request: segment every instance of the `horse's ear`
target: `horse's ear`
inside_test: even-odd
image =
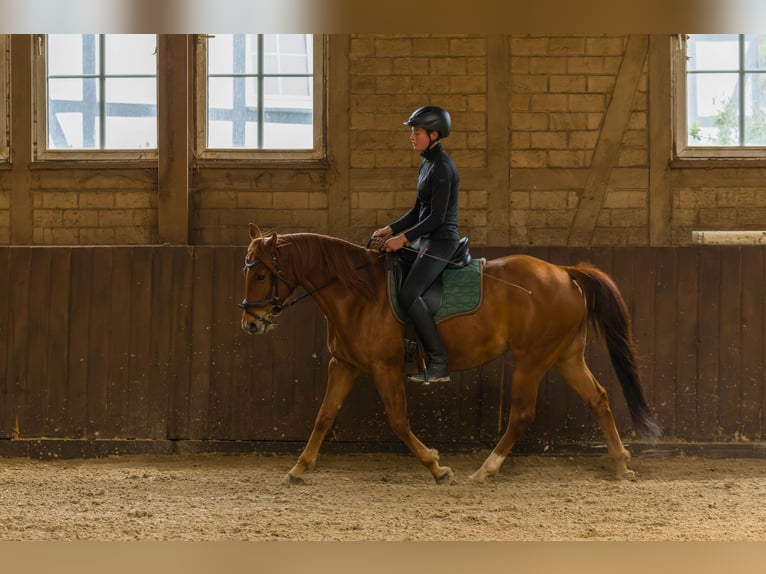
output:
[[[253,223],[249,223],[249,234],[251,239],[255,239],[261,237],[262,233],[258,227],[258,226]]]

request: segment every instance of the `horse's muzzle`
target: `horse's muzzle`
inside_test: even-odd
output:
[[[275,326],[268,316],[265,318],[246,312],[242,314],[241,325],[242,329],[249,334],[264,334]]]

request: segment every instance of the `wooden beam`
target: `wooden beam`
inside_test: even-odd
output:
[[[580,196],[578,206],[569,231],[568,245],[590,245],[597,219],[605,198],[607,186],[612,170],[617,164],[621,142],[632,112],[635,94],[640,81],[648,51],[648,35],[631,35],[628,40],[623,61],[618,74],[612,96],[594,152],[591,166],[585,186]]]
[[[670,244],[670,237],[672,210],[672,192],[669,182],[669,165],[672,158],[672,133],[670,128],[674,125],[672,118],[671,69],[670,38],[666,35],[651,35],[649,41],[649,202],[649,244],[653,246],[661,246]]]
[[[31,165],[32,161],[33,104],[32,99],[32,58],[34,35],[14,34],[11,40],[11,143],[11,156],[12,172],[10,180],[10,240],[12,244],[31,244],[33,240],[33,214]]]
[[[186,34],[158,35],[158,151],[159,155],[158,174],[158,238],[161,243],[189,244],[189,124],[188,117],[189,109],[188,98],[193,88],[189,83],[188,64],[189,40]]]

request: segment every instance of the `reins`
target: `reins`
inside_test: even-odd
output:
[[[293,288],[284,276],[275,253],[271,253],[271,259],[275,272],[270,270],[271,276],[271,299],[254,302],[248,301],[246,297],[237,306],[242,309],[249,315],[270,326],[273,322],[269,319],[279,316],[285,309],[289,308],[338,281],[339,277],[336,275],[323,284],[306,291],[293,299],[283,304],[280,303],[277,281],[281,281],[287,285],[292,292]],[[409,246],[404,246],[402,249],[447,263],[452,263],[456,268],[467,269],[472,272],[482,274],[482,271],[473,269],[468,265],[457,265],[446,259],[432,255],[426,251],[421,252]],[[531,296],[533,292],[517,284],[487,273],[483,273],[484,276],[499,281],[524,292]],[[357,271],[371,265],[388,253],[381,251],[375,258],[353,268]],[[250,309],[267,307],[271,306],[266,318],[249,312]],[[245,261],[245,269],[250,270],[263,262],[259,259],[252,262]],[[371,249],[373,238],[368,241],[366,248]]]
[[[336,275],[323,284],[305,292],[293,299],[281,305],[279,299],[278,290],[275,286],[278,280],[284,282],[291,290],[294,290],[282,273],[275,253],[271,254],[272,263],[276,272],[270,271],[272,278],[271,299],[255,302],[250,302],[246,298],[237,306],[247,311],[252,308],[261,308],[271,305],[268,315],[271,318],[279,316],[283,310],[291,307],[306,298],[337,282],[340,276]],[[354,268],[355,272],[371,265],[386,254],[380,253],[374,259],[368,261]],[[245,269],[252,269],[263,261],[259,260],[249,262],[245,260]],[[273,323],[268,319],[251,313],[247,314],[267,324]]]

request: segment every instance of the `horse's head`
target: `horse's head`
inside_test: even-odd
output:
[[[283,302],[294,289],[285,279],[277,257],[278,238],[276,233],[264,235],[256,225],[250,223],[250,235],[251,241],[248,247],[243,270],[245,282],[245,298],[239,306],[243,309],[241,320],[241,328],[251,334],[263,334],[274,327],[274,319],[281,313]]]

